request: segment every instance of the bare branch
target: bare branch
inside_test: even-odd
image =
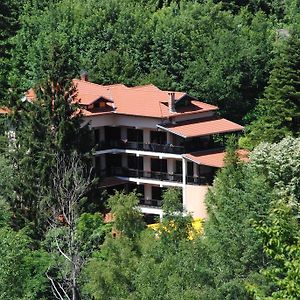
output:
[[[60,283],[57,283],[64,293],[67,298],[67,299],[71,300],[67,293]]]
[[[66,255],[62,250],[58,243],[58,242],[56,237],[55,240],[57,247],[58,250],[68,261],[72,262],[71,258]]]
[[[55,296],[57,299],[64,300],[64,299],[58,290],[52,277],[49,276],[48,271],[46,273],[47,278],[49,279],[54,290],[56,294]],[[56,296],[57,294],[58,296],[58,297]]]

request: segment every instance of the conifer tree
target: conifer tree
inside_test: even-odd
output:
[[[40,62],[41,76],[35,87],[33,87],[35,97],[29,101],[26,100],[22,103],[17,97],[11,104],[14,112],[11,117],[11,121],[15,128],[16,132],[16,142],[15,149],[10,154],[13,164],[17,170],[17,174],[15,182],[15,189],[17,196],[12,204],[20,220],[24,218],[37,224],[44,219],[41,218],[41,200],[44,196],[43,194],[49,187],[51,183],[51,172],[55,163],[55,157],[59,154],[63,153],[68,156],[74,151],[82,154],[89,152],[89,136],[88,127],[81,127],[81,118],[79,108],[73,103],[76,96],[76,87],[72,82],[68,62],[68,58],[63,56],[61,46],[54,45],[48,47],[49,52],[48,56],[45,60]]]
[[[8,87],[8,77],[7,75],[11,67],[10,65],[12,44],[11,38],[15,35],[17,30],[19,27],[18,17],[21,10],[21,6],[23,1],[9,0],[2,0],[0,7],[0,103],[5,101],[3,99]]]
[[[278,52],[274,62],[274,66],[271,72],[268,85],[265,90],[264,97],[260,99],[256,111],[257,118],[249,127],[245,142],[247,146],[253,147],[262,141],[275,142],[287,136],[299,136],[300,124],[300,55],[299,51],[300,45],[300,29],[293,29],[287,36],[278,40]]]

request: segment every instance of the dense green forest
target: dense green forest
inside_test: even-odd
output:
[[[187,300],[300,299],[300,225],[299,221],[300,171],[300,2],[296,0],[250,0],[246,1],[190,0],[106,0],[1,0],[0,8],[0,104],[11,109],[9,116],[0,116],[0,256],[0,300],[67,299],[129,299],[143,300],[154,299]],[[221,115],[246,126],[245,133],[238,141],[229,140],[225,167],[217,175],[206,199],[209,218],[203,225],[203,233],[190,239],[191,217],[180,213],[180,193],[174,188],[164,193],[162,228],[158,233],[146,227],[141,214],[137,208],[138,198],[136,194],[115,193],[107,202],[115,217],[114,223],[104,223],[95,197],[98,181],[90,170],[91,158],[89,131],[81,125],[80,116],[74,116],[71,81],[83,70],[87,71],[91,81],[102,84],[124,83],[129,86],[152,83],[163,89],[184,91],[202,101],[219,106]],[[30,87],[36,87],[38,101],[29,106],[20,100]],[[240,162],[235,155],[237,146],[251,149],[249,164]],[[16,136],[10,131],[14,127]]]

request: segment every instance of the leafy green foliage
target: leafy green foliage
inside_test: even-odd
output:
[[[267,268],[263,269],[262,272],[266,279],[273,284],[273,289],[265,291],[264,286],[254,285],[250,285],[248,288],[255,296],[261,299],[297,299],[300,293],[299,260],[300,248],[298,215],[300,210],[296,207],[293,207],[284,201],[279,201],[274,204],[266,221],[262,224],[256,224],[257,229],[264,241],[264,252],[270,257],[271,261]]]
[[[114,195],[110,196],[108,200],[108,204],[111,209],[111,213],[113,214],[114,220],[114,227],[116,231],[124,235],[129,238],[133,238],[137,237],[142,230],[146,226],[142,219],[142,215],[140,211],[137,207],[139,200],[135,193],[126,194],[122,192],[116,191]]]
[[[222,114],[239,121],[256,105],[256,99],[261,93],[266,83],[274,36],[271,32],[273,28],[271,20],[262,12],[250,12],[245,9],[236,14],[224,10],[221,4],[215,4],[211,1],[168,1],[168,3],[149,3],[145,4],[130,0],[116,1],[105,1],[87,0],[83,6],[80,1],[62,0],[43,5],[33,2],[25,6],[21,19],[21,27],[15,38],[13,69],[10,73],[10,84],[26,90],[57,69],[61,75],[76,76],[82,69],[87,70],[92,81],[109,84],[121,82],[130,85],[136,85],[144,83],[153,83],[166,90],[181,89],[200,99],[220,106]],[[57,68],[57,64],[61,65],[64,60],[64,69]]]
[[[265,174],[276,195],[269,210],[268,216],[260,222],[255,222],[255,227],[258,233],[263,240],[264,250],[269,259],[269,263],[260,271],[266,281],[262,284],[253,281],[248,285],[248,289],[258,298],[263,299],[297,299],[299,294],[299,187],[299,146],[300,140],[298,139],[287,138],[276,144],[263,144],[258,147],[253,154],[253,157],[256,162],[254,166],[258,172]]]
[[[30,240],[23,231],[16,232],[8,227],[2,227],[0,231],[0,291],[1,299],[5,300],[6,299],[46,299],[45,295],[49,292],[49,288],[47,279],[45,273],[50,262],[48,254],[39,250],[33,252],[30,248]]]
[[[81,127],[80,115],[76,113],[77,108],[72,103],[76,90],[68,79],[61,80],[54,74],[53,76],[62,81],[47,81],[36,89],[37,98],[32,102],[26,102],[21,105],[21,108],[17,102],[16,110],[11,117],[11,123],[15,126],[16,134],[15,151],[9,151],[10,160],[17,170],[13,183],[14,189],[16,196],[12,201],[12,206],[14,206],[20,220],[24,219],[33,222],[39,226],[43,225],[44,220],[43,215],[39,213],[43,197],[52,195],[45,191],[50,188],[52,184],[52,178],[51,174],[55,167],[57,155],[61,153],[71,156],[72,151],[78,151],[78,153],[86,153],[90,148],[90,143],[85,138],[90,137],[86,127]]]
[[[90,212],[81,214],[76,223],[76,242],[82,244],[80,248],[83,256],[87,257],[91,255],[91,253],[99,248],[103,243],[106,235],[112,227],[108,224],[104,224],[102,215],[99,213],[91,214]]]
[[[135,235],[133,239],[124,234],[118,235],[114,238],[108,237],[99,251],[95,252],[93,257],[88,264],[83,275],[87,278],[84,288],[86,294],[98,299],[191,299],[202,294],[198,281],[199,277],[195,274],[194,269],[203,256],[202,251],[192,242],[188,238],[188,229],[191,225],[191,218],[182,216],[176,209],[181,201],[180,193],[175,189],[171,188],[164,193],[164,202],[168,210],[168,214],[161,225],[163,231],[155,233],[152,229],[139,230],[139,235]],[[116,192],[114,201],[117,201],[116,197],[123,197],[123,207],[132,207],[134,201],[125,195]],[[122,223],[127,224],[132,221],[132,214],[122,214]],[[119,208],[114,214],[117,222],[117,212],[121,210]],[[201,264],[198,269],[201,270]]]
[[[227,159],[227,164],[218,175],[214,183],[213,187],[209,192],[206,200],[208,208],[209,218],[205,226],[205,244],[210,257],[213,280],[211,286],[214,290],[213,299],[248,299],[248,295],[244,285],[247,277],[251,277],[253,273],[257,272],[264,263],[265,259],[262,249],[262,241],[256,231],[252,228],[250,219],[262,219],[267,212],[269,204],[272,199],[272,194],[269,186],[265,178],[249,170],[251,164],[245,165],[237,160],[234,148],[228,151],[230,156]]]

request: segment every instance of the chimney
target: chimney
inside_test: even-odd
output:
[[[85,71],[81,71],[80,76],[82,81],[88,81],[88,73]]]
[[[174,92],[170,92],[168,93],[169,97],[168,106],[169,108],[169,112],[173,113],[177,112],[175,110],[175,94]]]

